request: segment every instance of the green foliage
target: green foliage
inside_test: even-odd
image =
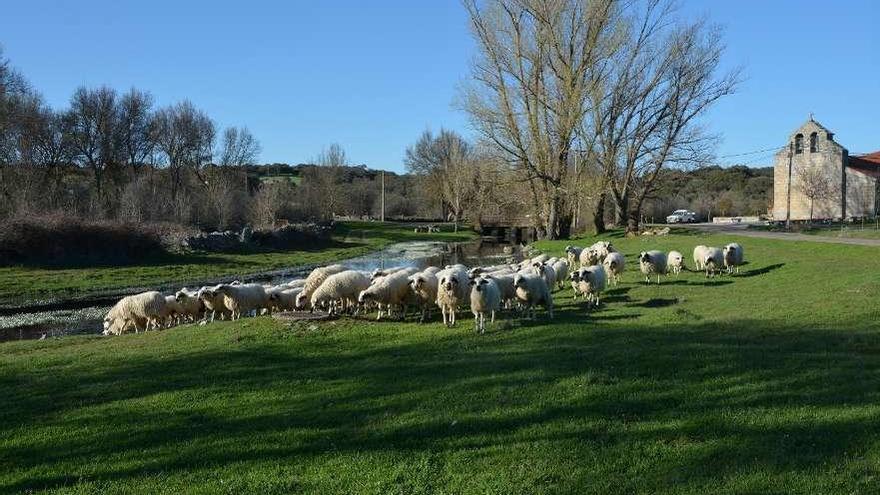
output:
[[[695,244],[721,245],[733,238],[693,234],[623,240],[616,231],[608,236],[631,263],[620,287],[607,292],[602,307],[591,314],[558,292],[556,320],[518,321],[505,314],[480,337],[465,316],[455,328],[363,319],[288,325],[266,317],[112,338],[78,337],[0,344],[0,379],[4,400],[0,413],[0,492],[103,493],[175,492],[182,493],[626,493],[873,493],[877,488],[880,340],[876,325],[879,260],[874,248],[741,238],[749,262],[738,276],[710,280],[691,272],[646,286],[636,271],[634,254],[649,248],[689,252]],[[539,247],[558,255],[566,242],[541,242]],[[370,224],[351,231],[374,236]],[[587,238],[574,241],[583,246],[597,239]]]
[[[688,171],[670,169],[664,170],[658,180],[657,189],[646,204],[645,215],[660,220],[677,208],[687,208],[696,212],[704,219],[711,209],[713,215],[721,215],[723,210],[725,215],[753,215],[766,213],[772,199],[773,167],[755,168],[736,166],[724,168],[714,166]]]

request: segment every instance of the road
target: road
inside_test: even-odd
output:
[[[852,238],[811,235],[790,232],[773,232],[757,230],[750,230],[748,224],[724,224],[699,223],[687,225],[685,227],[708,233],[725,234],[734,234],[738,236],[764,238],[781,240],[814,242],[844,244],[868,246],[880,246],[880,239],[872,239]]]

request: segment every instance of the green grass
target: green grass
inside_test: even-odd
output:
[[[742,238],[748,262],[740,275],[709,281],[695,272],[667,278],[662,285],[644,285],[634,266],[634,254],[650,248],[678,249],[687,256],[695,244],[721,245],[733,238],[692,234],[646,239],[612,238],[631,264],[620,287],[605,294],[603,308],[590,314],[558,292],[556,320],[518,321],[505,314],[482,337],[473,333],[471,319],[461,318],[457,327],[344,319],[333,322],[285,325],[266,317],[110,338],[84,336],[0,344],[0,424],[0,492],[105,493],[622,493],[806,493],[876,493],[880,486],[880,333],[877,326],[880,261],[875,248]],[[546,251],[558,253],[567,242],[539,243]]]
[[[246,253],[212,253],[198,252],[182,255],[170,255],[138,264],[122,266],[57,267],[34,267],[28,266],[0,267],[0,303],[18,302],[42,298],[80,296],[95,292],[132,287],[153,287],[173,283],[183,283],[233,275],[246,275],[271,270],[325,262],[366,254],[395,242],[418,240],[463,241],[476,237],[474,233],[467,231],[452,233],[446,225],[441,233],[415,234],[411,228],[399,224],[371,222],[345,222],[337,225],[331,245],[298,250]]]
[[[875,222],[871,221],[864,224],[858,223],[842,225],[836,224],[827,226],[817,225],[811,227],[801,226],[796,226],[793,232],[803,234],[829,237],[871,239],[880,239],[880,230]],[[784,228],[759,226],[751,226],[748,228],[758,230],[779,231],[785,232]]]

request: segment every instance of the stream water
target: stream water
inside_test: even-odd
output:
[[[102,319],[111,306],[121,297],[135,291],[131,289],[112,294],[106,292],[93,297],[41,302],[35,302],[34,305],[0,309],[0,341],[43,338],[77,334],[99,334],[102,329]],[[426,267],[460,263],[472,266],[497,263],[518,258],[518,247],[478,241],[463,243],[425,242],[420,241],[393,244],[382,250],[364,256],[336,261],[356,270],[369,270],[402,266]],[[273,284],[307,276],[314,266],[305,266],[241,276],[233,276],[207,281],[201,285],[212,285],[237,279],[246,282],[268,283]],[[170,294],[174,291],[172,287],[153,288]]]

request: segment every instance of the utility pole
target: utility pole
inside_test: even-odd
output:
[[[384,169],[381,173],[381,204],[380,221],[385,223],[385,174]]]
[[[791,142],[789,146],[788,159],[788,168],[787,193],[787,200],[786,223],[786,229],[790,231],[791,225],[791,191],[792,169],[792,145]]]

